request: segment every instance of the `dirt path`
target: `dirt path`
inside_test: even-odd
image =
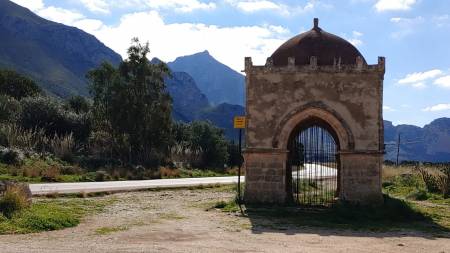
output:
[[[152,192],[122,193],[104,197],[119,199],[116,203],[108,208],[105,212],[86,219],[77,227],[63,230],[37,234],[0,236],[0,252],[334,252],[437,252],[450,252],[450,239],[438,238],[415,232],[392,232],[386,233],[358,232],[310,228],[284,228],[280,230],[275,226],[271,228],[252,225],[248,218],[215,210],[205,211],[206,207],[221,199],[227,200],[232,197],[232,193],[214,189],[206,190],[179,190]]]

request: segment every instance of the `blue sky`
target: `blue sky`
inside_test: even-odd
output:
[[[218,1],[202,0],[13,0],[19,4],[25,6],[41,16],[51,20],[80,28],[94,35],[112,49],[124,56],[132,38],[136,36],[143,41],[149,41],[152,55],[167,61],[173,60],[177,57],[207,50],[217,59],[238,71],[242,69],[244,56],[251,56],[256,64],[264,64],[266,58],[280,45],[289,38],[312,27],[312,19],[317,16],[320,20],[320,26],[325,30],[345,38],[355,45],[362,53],[369,64],[376,64],[378,56],[385,56],[387,60],[387,69],[384,86],[384,118],[398,124],[411,124],[422,126],[439,117],[450,117],[450,0],[341,0],[337,1],[325,0],[222,0]]]

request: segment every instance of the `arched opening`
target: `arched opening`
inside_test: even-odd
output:
[[[339,163],[339,140],[337,135],[333,128],[326,122],[319,118],[311,117],[300,123],[291,133],[288,144],[289,155],[288,155],[286,180],[287,192],[291,201],[300,205],[309,206],[328,206],[334,203],[339,194],[339,180],[340,176]]]

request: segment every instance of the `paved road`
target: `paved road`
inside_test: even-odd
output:
[[[68,183],[56,183],[34,184],[30,184],[30,188],[33,195],[44,195],[57,193],[62,194],[81,193],[127,191],[147,189],[170,188],[191,187],[205,185],[225,185],[237,183],[238,177],[236,176],[231,176],[229,177],[218,177],[196,178],[170,179],[143,180],[127,181],[90,182]],[[241,175],[241,181],[244,182],[245,178]]]
[[[322,179],[326,179],[330,178],[337,177],[337,170],[334,168],[329,167],[322,165],[309,164],[305,164],[304,169],[301,169],[298,173],[298,177],[301,179],[307,178]],[[292,176],[294,179],[297,178],[297,173],[296,168],[294,165],[292,168]]]

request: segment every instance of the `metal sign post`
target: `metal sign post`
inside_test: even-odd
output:
[[[239,157],[238,176],[238,197],[239,205],[241,202],[241,189],[240,185],[241,185],[240,181],[241,173],[241,168],[243,163],[242,150],[242,129],[244,129],[246,125],[246,118],[243,116],[237,116],[235,117],[234,118],[234,127],[235,129],[239,129]]]

